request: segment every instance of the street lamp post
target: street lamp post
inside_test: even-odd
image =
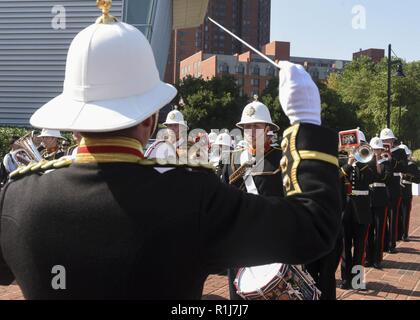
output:
[[[398,64],[398,67],[396,75],[398,77],[405,77],[404,72],[403,74],[402,64],[400,60],[392,61],[392,53],[393,53],[391,44],[389,44],[388,51],[388,93],[387,114],[387,127],[391,129],[391,86],[392,76],[391,71],[392,73],[392,67],[394,64]],[[400,129],[401,131],[401,105],[399,108],[399,135],[401,134]]]

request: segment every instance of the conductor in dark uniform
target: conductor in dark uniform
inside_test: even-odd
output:
[[[344,213],[343,222],[343,234],[344,238],[342,260],[341,265],[342,289],[350,289],[352,286],[352,282],[355,270],[353,269],[355,266],[363,268],[364,264],[367,240],[369,227],[372,222],[372,217],[370,207],[369,187],[373,180],[373,174],[367,163],[356,161],[354,155],[350,155],[348,164],[342,166],[342,173],[351,184],[351,192],[349,195],[349,202]],[[363,132],[359,131],[359,137],[362,144],[367,144]]]
[[[158,165],[143,159],[142,146],[146,144],[157,125],[157,112],[176,96],[176,88],[160,81],[150,44],[139,30],[125,23],[116,22],[105,13],[101,20],[110,23],[92,25],[81,31],[71,44],[67,61],[64,94],[57,97],[38,110],[30,119],[33,126],[80,132],[84,138],[79,147],[76,160],[53,161],[41,166],[33,165],[13,174],[12,181],[3,188],[1,195],[1,229],[0,282],[7,285],[15,278],[26,299],[201,299],[205,278],[215,270],[248,265],[263,265],[280,261],[289,264],[308,263],[332,251],[340,222],[338,183],[337,135],[320,126],[320,105],[306,104],[307,99],[300,99],[298,104],[282,104],[293,125],[284,133],[282,144],[283,154],[288,163],[282,177],[287,197],[264,197],[248,194],[221,183],[217,177],[206,169]],[[303,67],[280,61],[280,94],[283,99],[318,94],[318,90]],[[51,285],[57,268],[65,270],[66,290]]]

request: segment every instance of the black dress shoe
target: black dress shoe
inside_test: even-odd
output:
[[[403,242],[409,242],[410,241],[408,237],[403,237]]]
[[[374,265],[370,262],[365,262],[365,266],[366,268],[370,268]]]
[[[391,250],[390,248],[388,252],[391,254],[397,254],[398,252],[395,248],[391,248]]]
[[[381,263],[374,263],[373,266],[375,269],[383,270],[382,269]]]
[[[340,289],[347,290],[351,289],[351,287],[349,283],[347,281],[343,281],[341,285],[340,284]]]

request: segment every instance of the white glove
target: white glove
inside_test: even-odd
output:
[[[319,91],[311,77],[305,70],[303,66],[295,64],[286,61],[282,61],[278,63],[281,69],[280,73],[279,90],[279,96],[280,102],[285,113],[289,118],[292,125],[299,123],[309,123],[317,125],[321,125],[321,104]]]

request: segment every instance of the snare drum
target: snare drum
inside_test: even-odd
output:
[[[235,282],[235,286],[239,296],[246,300],[319,300],[321,292],[316,287],[314,281],[310,275],[298,266],[287,265],[278,263],[269,265],[254,267],[241,268],[238,272]]]

